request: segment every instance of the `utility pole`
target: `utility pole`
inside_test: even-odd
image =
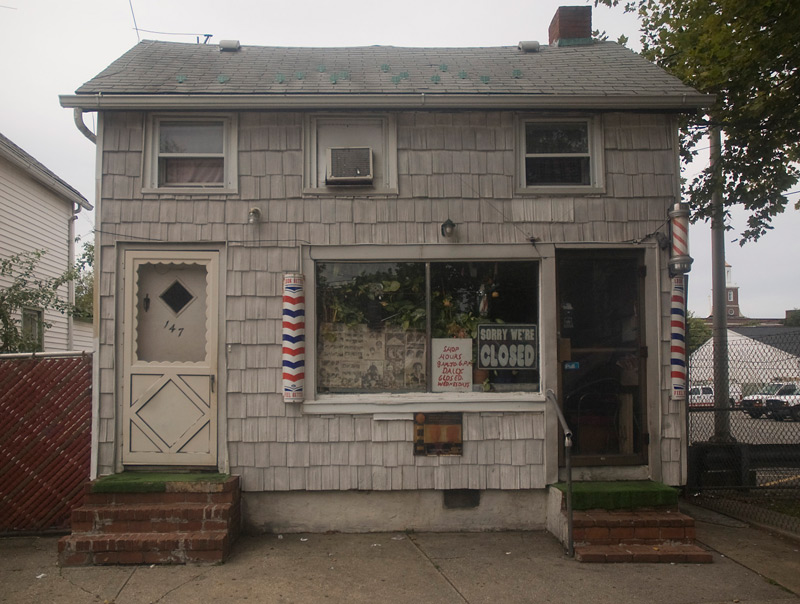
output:
[[[718,126],[714,126],[711,130],[710,158],[713,175],[712,210],[711,232],[712,238],[712,280],[714,367],[714,435],[711,442],[725,443],[734,442],[730,429],[730,399],[726,304],[725,259],[724,239],[725,235],[724,209],[722,191],[723,187],[721,159],[721,133]]]

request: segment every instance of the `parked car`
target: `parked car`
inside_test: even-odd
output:
[[[767,410],[774,420],[783,421],[787,419],[793,419],[800,422],[800,385],[795,383],[787,383],[776,394],[769,397],[766,401]]]
[[[713,407],[715,403],[713,386],[692,386],[689,391],[689,407]]]
[[[785,419],[789,417],[800,420],[800,387],[797,383],[773,382],[761,387],[758,392],[744,397],[740,403],[742,410],[752,418],[758,418],[764,415],[771,416],[779,420]]]

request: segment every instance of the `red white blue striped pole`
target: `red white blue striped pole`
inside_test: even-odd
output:
[[[283,397],[285,402],[302,402],[304,398],[305,352],[305,313],[304,278],[302,274],[291,273],[284,275],[282,334],[282,377]]]
[[[684,275],[679,275],[672,278],[671,307],[671,385],[672,391],[670,396],[674,399],[685,399],[687,375],[686,370],[686,343],[685,300]]]
[[[686,296],[685,275],[690,271],[692,259],[689,255],[689,210],[687,204],[677,203],[670,213],[672,238],[671,257],[668,264],[672,280],[671,297],[670,331],[671,335],[671,397],[676,400],[686,400],[687,378],[686,317]]]

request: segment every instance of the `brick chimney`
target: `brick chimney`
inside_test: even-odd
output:
[[[557,9],[549,27],[549,45],[554,46],[569,46],[590,44],[592,39],[591,12],[591,6],[562,6]]]

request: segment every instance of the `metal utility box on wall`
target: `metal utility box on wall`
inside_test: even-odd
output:
[[[326,184],[343,185],[356,185],[373,184],[373,158],[372,147],[337,147],[327,149],[327,165]]]

